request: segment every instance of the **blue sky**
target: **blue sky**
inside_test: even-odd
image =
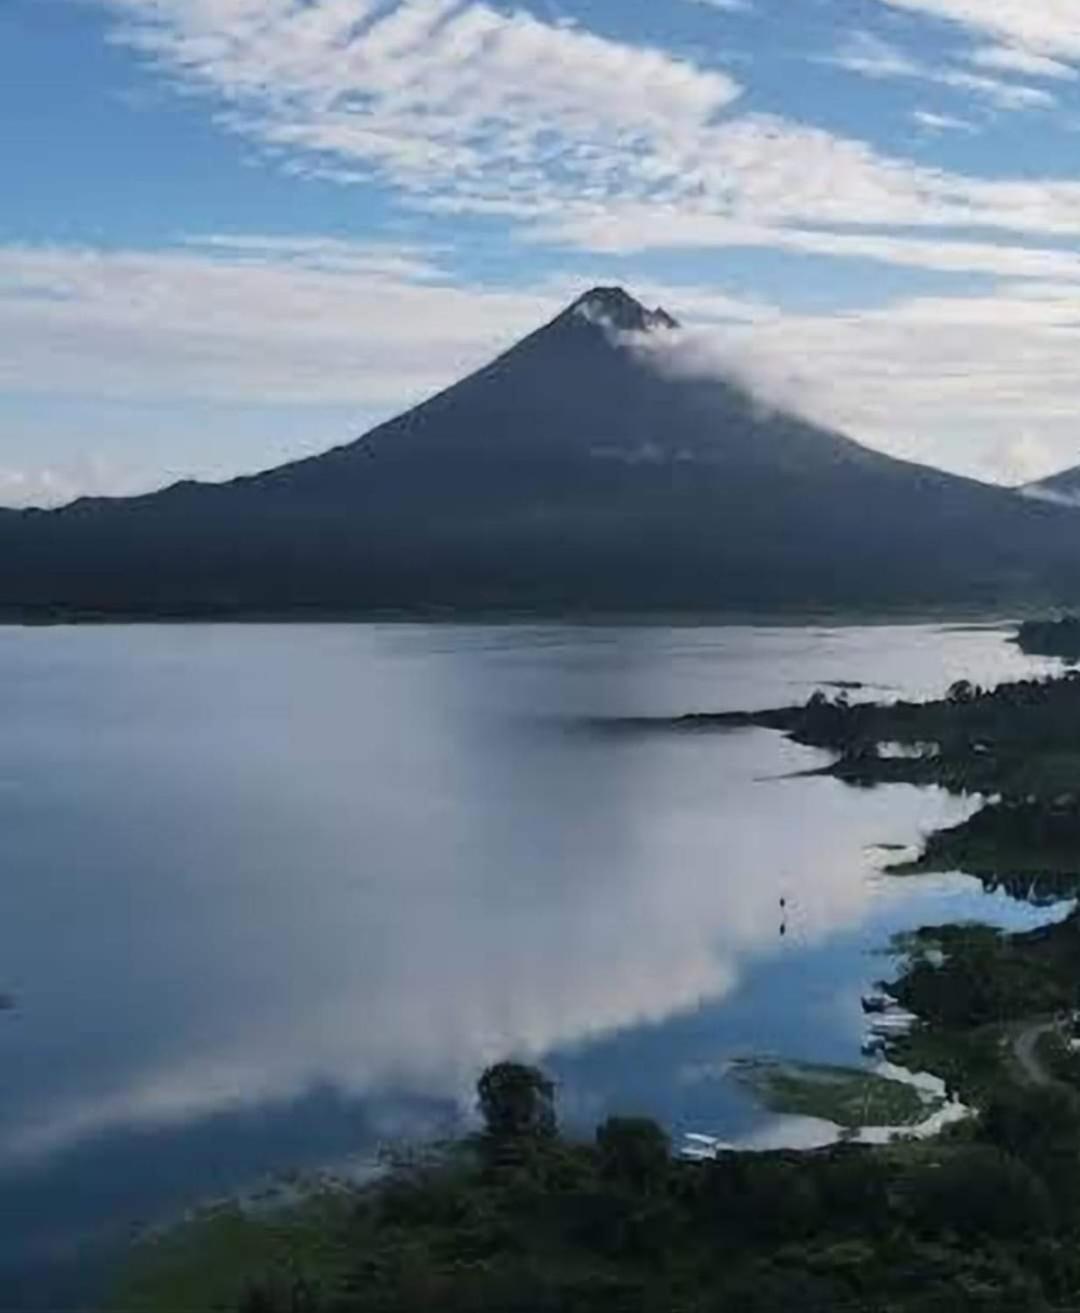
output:
[[[677,314],[687,327],[674,347],[693,369],[735,371],[765,393],[884,449],[989,479],[1020,480],[1080,462],[1080,6],[1069,0],[522,0],[0,0],[0,113],[5,124],[0,199],[0,503],[56,502],[83,492],[125,492],[188,476],[225,477],[343,441],[474,367],[596,280],[617,281]]]

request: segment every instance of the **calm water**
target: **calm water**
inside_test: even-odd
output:
[[[898,881],[881,876],[882,844],[917,842],[920,832],[964,815],[964,803],[905,787],[858,792],[828,779],[789,778],[825,759],[763,731],[700,735],[604,733],[592,718],[788,704],[828,681],[865,680],[874,696],[939,693],[958,676],[990,681],[1040,669],[994,632],[924,628],[216,627],[0,630],[0,841],[3,866],[0,985],[18,1004],[0,1017],[0,1263],[7,1304],[31,1303],[15,1268],[63,1270],[72,1255],[193,1202],[281,1171],[362,1161],[380,1140],[442,1131],[458,1122],[479,1067],[508,1053],[538,1058],[560,1078],[563,1116],[585,1126],[612,1109],[655,1113],[670,1126],[761,1143],[798,1131],[755,1109],[724,1077],[727,1061],[752,1052],[857,1062],[862,1031],[859,991],[889,966],[873,953],[894,929],[971,915],[1023,923],[1036,915],[961,879]],[[780,936],[780,897],[788,899],[787,934]]]

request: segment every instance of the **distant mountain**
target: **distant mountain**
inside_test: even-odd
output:
[[[346,447],[220,485],[185,482],[151,495],[125,499],[84,499],[62,509],[0,515],[0,608],[17,615],[88,612],[116,615],[275,615],[495,611],[682,611],[1071,601],[1080,596],[1080,521],[1060,508],[889,457],[786,413],[769,410],[732,380],[679,378],[654,363],[677,322],[662,310],[650,311],[620,289],[600,287],[469,378]]]
[[[1018,490],[1027,498],[1080,509],[1080,467],[1074,467],[1058,474],[1039,481],[1027,484]]]

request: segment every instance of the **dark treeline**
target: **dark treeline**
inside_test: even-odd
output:
[[[1071,672],[1059,678],[1031,679],[1008,682],[988,690],[963,680],[954,684],[944,699],[922,702],[900,700],[890,704],[851,703],[842,695],[832,699],[821,693],[814,694],[804,707],[764,715],[761,720],[787,730],[796,739],[811,745],[830,748],[849,756],[878,756],[881,744],[899,744],[922,750],[927,760],[974,756],[986,757],[991,767],[1014,754],[1046,751],[1051,748],[1073,749],[1080,740],[1080,672]]]
[[[1080,660],[1080,616],[1067,616],[1056,620],[1038,620],[1026,621],[1019,626],[1016,640],[1022,651],[1028,654],[1058,657],[1071,661]]]
[[[845,757],[878,759],[882,745],[899,743],[913,750],[898,762],[899,767],[969,756],[986,756],[991,767],[1002,754],[1075,748],[1080,732],[1080,672],[1071,671],[1060,677],[1011,681],[988,690],[963,679],[955,683],[944,698],[920,702],[900,700],[890,703],[851,702],[845,690],[833,696],[818,690],[804,705],[749,713],[696,714],[679,718],[674,724],[683,728],[759,726],[781,730],[800,743],[834,751]]]
[[[1023,934],[1007,934],[989,926],[957,925],[923,929],[911,938],[916,949],[905,972],[888,990],[903,1006],[921,1018],[924,1025],[956,1033],[985,1026],[1069,1012],[1080,1005],[1080,922],[1074,914],[1067,921]],[[922,943],[936,950],[929,954],[917,950]]]
[[[938,785],[956,792],[982,794],[986,800],[981,810],[963,824],[929,836],[921,860],[896,869],[909,872],[963,870],[1027,899],[1043,901],[1074,894],[1080,873],[1080,673],[1071,672],[1059,678],[1014,681],[986,690],[963,680],[953,685],[944,699],[922,703],[900,702],[890,705],[854,705],[819,694],[787,717],[786,729],[799,741],[836,752],[832,773],[854,784],[872,785],[894,781]]]
[[[833,696],[817,691],[804,705],[752,713],[686,716],[673,723],[684,730],[756,726],[778,729],[801,744],[830,751],[835,759],[825,772],[856,786],[902,783],[940,786],[957,793],[982,795],[987,801],[982,811],[965,824],[932,836],[921,860],[896,869],[910,872],[962,869],[1015,891],[1019,896],[1054,897],[1073,892],[1080,865],[1080,671],[1070,671],[1060,677],[1009,681],[989,690],[963,680],[954,684],[944,698],[922,702],[864,703],[850,701],[845,691]]]
[[[1080,802],[1074,794],[1047,800],[1006,798],[988,803],[970,818],[956,826],[937,831],[927,838],[921,856],[915,861],[892,866],[893,873],[908,874],[962,870],[983,880],[990,888],[1000,888],[1017,898],[1039,904],[1074,896],[1080,883]]]

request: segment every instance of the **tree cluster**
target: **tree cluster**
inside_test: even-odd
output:
[[[484,1131],[419,1169],[400,1170],[358,1198],[349,1226],[347,1276],[330,1284],[306,1281],[301,1290],[252,1282],[235,1313],[703,1313],[772,1313],[784,1309],[902,1313],[1060,1309],[1080,1297],[1080,1199],[1074,1182],[1080,1149],[1080,1118],[1074,1100],[1059,1091],[1012,1092],[990,1103],[975,1132],[951,1141],[874,1149],[843,1145],[815,1153],[723,1153],[711,1162],[687,1162],[672,1156],[664,1131],[646,1118],[611,1118],[599,1127],[593,1143],[574,1143],[556,1133],[552,1085],[539,1071],[502,1063],[479,1082]]]

